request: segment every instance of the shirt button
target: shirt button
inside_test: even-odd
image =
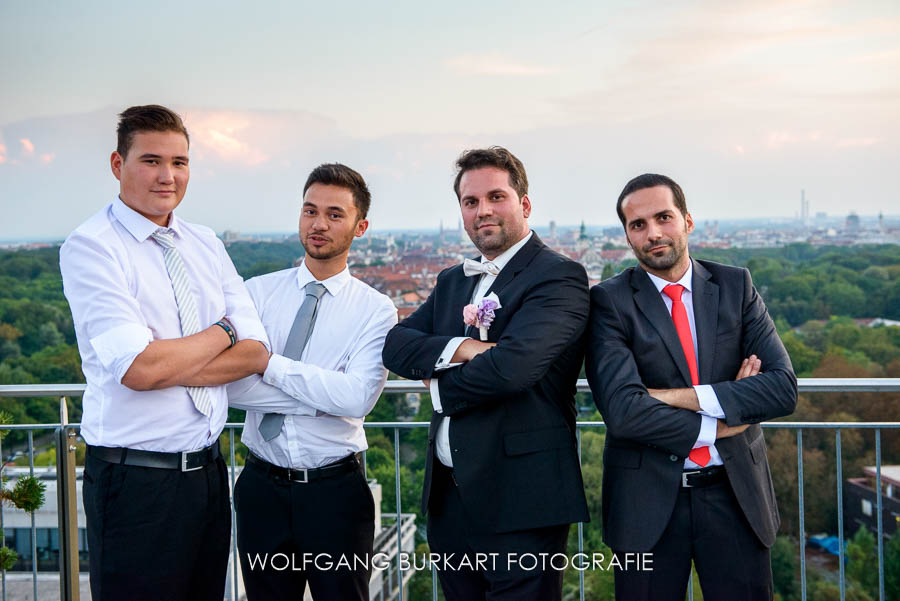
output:
[[[679,456],[673,454],[669,456],[670,461],[675,462],[679,460]]]

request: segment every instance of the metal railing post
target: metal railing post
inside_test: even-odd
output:
[[[583,522],[579,522],[577,526],[578,538],[578,552],[580,557],[583,552],[584,548],[584,540],[583,536],[584,532],[584,526]],[[582,432],[581,428],[576,427],[576,432],[577,452],[580,467],[582,464]],[[585,593],[584,570],[579,570],[579,597],[580,601],[585,601]]]
[[[877,528],[878,542],[877,546],[878,556],[879,596],[879,601],[885,601],[884,563],[883,546],[883,508],[882,495],[881,464],[882,460],[881,453],[881,430],[876,428],[875,433],[876,476],[877,522]]]
[[[37,548],[36,550],[37,543],[36,532],[35,513],[33,510],[30,514],[31,528],[30,527],[31,543],[32,567],[32,578],[34,599],[38,599],[37,588]],[[34,451],[33,430],[29,428],[28,433],[29,459],[29,472],[30,476],[34,477]]]
[[[845,601],[846,589],[845,577],[844,554],[843,500],[842,473],[842,464],[841,431],[838,427],[836,430],[836,468],[837,490],[838,518],[839,556],[839,579],[840,601]]]
[[[403,577],[401,560],[402,550],[402,535],[401,528],[402,522],[401,505],[400,462],[399,445],[400,447],[399,428],[395,427],[394,432],[395,475],[396,497],[396,519],[397,541],[397,565],[398,587],[398,600],[403,601]]]
[[[805,546],[806,542],[805,531],[804,492],[803,467],[803,449],[802,430],[798,428],[797,433],[798,473],[798,493],[799,515],[800,558],[801,601],[806,601],[807,597],[806,582],[806,569]]]
[[[80,601],[79,574],[76,476],[75,469],[76,460],[75,431],[68,428],[68,416],[66,398],[60,397],[60,426],[57,430],[57,458],[56,465],[57,473],[59,553],[60,585],[60,601]]]
[[[230,466],[231,502],[232,534],[232,552],[233,556],[232,565],[232,580],[231,601],[238,601],[238,564],[239,558],[236,537],[236,513],[234,500],[235,480],[236,463],[235,456],[235,444],[234,427],[229,427]]]

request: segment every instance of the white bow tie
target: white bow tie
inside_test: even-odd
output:
[[[470,259],[465,259],[463,266],[465,276],[471,276],[485,274],[496,276],[500,273],[500,269],[493,262],[489,261],[482,262]]]

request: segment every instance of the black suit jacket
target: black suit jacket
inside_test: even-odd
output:
[[[670,407],[648,395],[647,388],[683,388],[692,386],[688,368],[673,322],[661,296],[645,271],[635,266],[591,289],[590,339],[587,354],[587,375],[596,403],[607,425],[602,498],[604,540],[614,549],[643,552],[650,550],[661,536],[671,514],[681,482],[684,461],[700,433],[701,416],[693,412]],[[770,547],[774,542],[779,520],[761,426],[757,423],[793,413],[797,399],[796,379],[787,353],[746,269],[694,260],[692,281],[700,384],[712,384],[729,425],[752,424],[744,433],[715,442],[742,510],[761,543]],[[761,359],[761,374],[734,382],[742,360],[753,353]]]
[[[507,532],[589,520],[575,441],[575,385],[582,362],[589,307],[587,279],[583,266],[547,248],[534,233],[497,276],[489,291],[497,294],[501,304],[487,338],[498,345],[461,366],[434,373],[435,363],[451,338],[466,335],[462,309],[470,302],[479,278],[464,276],[461,264],[447,269],[439,275],[434,289],[423,306],[388,332],[383,353],[384,366],[409,380],[439,377],[439,391],[444,414],[451,417],[449,436],[455,477],[463,504],[484,531]],[[438,419],[431,420],[422,507],[426,512],[432,490],[432,467],[435,460],[434,441]]]

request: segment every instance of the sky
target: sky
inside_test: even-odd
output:
[[[0,1],[0,240],[60,238],[116,197],[118,185],[109,168],[118,112],[131,105],[159,103],[183,115],[191,137],[191,181],[178,215],[221,231],[264,232],[296,230],[303,183],[311,169],[322,162],[342,162],[362,172],[373,194],[370,230],[457,227],[458,205],[452,189],[455,159],[463,149],[500,144],[522,159],[528,172],[533,224],[616,224],[615,202],[626,181],[642,172],[666,173],[682,184],[695,221],[799,214],[802,189],[813,213],[900,214],[900,189],[891,175],[900,167],[900,4],[896,0],[852,2],[817,0],[490,2],[195,2],[111,3],[85,0],[75,3]]]

